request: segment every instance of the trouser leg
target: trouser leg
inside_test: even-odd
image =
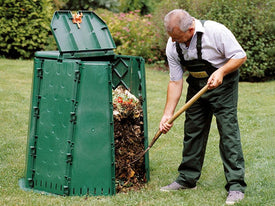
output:
[[[225,188],[228,190],[236,190],[244,192],[246,185],[244,178],[244,160],[241,145],[239,128],[237,118],[238,81],[238,72],[234,72],[224,78],[224,83],[217,88],[208,92],[204,95],[186,111],[185,130],[183,156],[182,161],[178,169],[179,175],[176,181],[180,184],[191,187],[194,187],[200,176],[204,158],[206,145],[208,137],[212,116],[212,111],[215,115],[220,136],[220,152],[223,163],[225,175],[227,182]],[[187,100],[191,98],[197,91],[196,91],[189,87],[187,95]],[[206,82],[200,82],[197,88],[198,90]]]
[[[219,98],[213,101],[212,105],[216,119],[217,124],[220,136],[220,145],[219,145],[221,157],[223,162],[224,170],[227,183],[225,187],[227,190],[231,190],[240,191],[244,192],[246,185],[244,179],[245,169],[244,165],[244,161],[242,149],[241,144],[240,134],[237,117],[237,109],[238,87],[238,81],[236,81],[216,89],[215,93],[220,94]]]
[[[176,180],[179,184],[184,185],[190,187],[194,187],[200,176],[205,154],[205,152],[208,136],[212,118],[212,114],[209,110],[208,104],[201,99],[200,99],[192,105],[186,112],[186,118],[184,128],[183,156],[182,161],[178,169],[179,175]],[[189,87],[187,95],[187,102],[197,91]]]

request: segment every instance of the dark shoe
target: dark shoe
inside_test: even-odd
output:
[[[242,200],[244,197],[244,193],[243,193],[239,191],[229,191],[226,201],[226,204],[229,205],[233,205],[238,202]]]
[[[161,186],[160,191],[166,191],[164,192],[170,191],[174,191],[186,189],[196,189],[196,186],[192,188],[187,187],[179,184],[176,182],[174,182],[164,187],[162,187]]]

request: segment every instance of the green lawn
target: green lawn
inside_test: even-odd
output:
[[[202,175],[199,181],[197,190],[165,193],[159,191],[160,187],[172,182],[176,178],[178,165],[181,160],[182,140],[182,127],[184,119],[184,114],[175,121],[173,129],[166,135],[161,136],[150,151],[150,181],[143,190],[126,193],[121,193],[114,196],[102,197],[73,197],[49,196],[21,190],[17,181],[24,176],[29,112],[33,65],[32,61],[12,60],[0,59],[0,126],[1,130],[0,137],[0,205],[103,205],[172,205],[186,205],[190,206],[199,205],[223,205],[227,194],[224,188],[225,180],[218,149],[219,137],[214,119],[211,130]],[[242,137],[243,149],[246,162],[246,181],[248,185],[245,199],[238,205],[275,205],[275,102],[275,81],[263,83],[240,83],[239,100],[239,120]],[[146,75],[147,83],[147,95],[149,130],[149,139],[151,140],[157,130],[164,106],[166,95],[166,88],[169,78],[168,73],[155,70],[147,69]],[[184,89],[182,100],[186,93]]]

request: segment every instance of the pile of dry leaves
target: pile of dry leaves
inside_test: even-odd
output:
[[[143,113],[141,105],[138,99],[122,86],[120,86],[115,90],[113,92],[113,106],[114,128],[115,154],[115,164],[116,184],[116,188],[117,192],[125,192],[129,190],[134,190],[138,189],[143,186],[146,181],[145,176],[145,168],[144,157],[137,161],[133,163],[132,162],[136,159],[137,155],[144,151],[144,140],[143,117]]]

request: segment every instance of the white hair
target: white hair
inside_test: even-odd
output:
[[[192,24],[194,20],[194,17],[193,17],[186,11],[182,9],[176,9],[171,11],[165,16],[164,21],[164,25],[166,29],[167,32],[172,32],[173,28],[177,26],[178,27],[179,27],[181,31],[185,32],[189,29]]]

